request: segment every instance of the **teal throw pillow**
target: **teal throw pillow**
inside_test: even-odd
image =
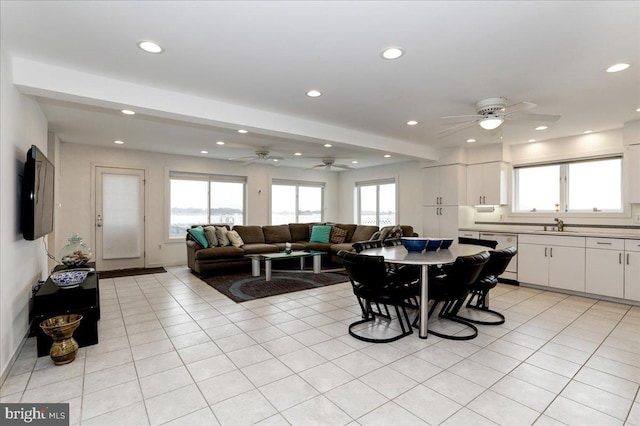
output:
[[[312,231],[310,239],[310,242],[327,243],[329,242],[332,226],[326,225],[316,225],[312,227]]]
[[[198,227],[188,229],[187,232],[193,237],[196,242],[204,248],[208,248],[209,244],[205,234],[202,226],[198,226]]]

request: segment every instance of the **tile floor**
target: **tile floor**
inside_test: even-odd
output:
[[[561,425],[640,425],[640,308],[551,292],[501,285],[492,291],[492,307],[505,313],[508,320],[503,326],[480,326],[479,338],[469,341],[450,341],[431,336],[424,341],[416,333],[391,344],[366,344],[347,335],[347,325],[360,316],[348,283],[237,304],[212,289],[182,267],[176,267],[163,274],[101,280],[102,319],[99,324],[100,344],[80,349],[77,360],[66,366],[54,366],[48,357],[36,358],[35,339],[30,337],[0,390],[1,402],[70,402],[71,425],[239,425],[252,424],[275,425],[402,425]]]

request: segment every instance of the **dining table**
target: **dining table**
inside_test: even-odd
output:
[[[429,266],[448,264],[454,263],[457,257],[475,255],[485,251],[491,251],[488,247],[479,245],[454,243],[448,249],[438,249],[434,251],[408,252],[406,248],[402,245],[368,249],[362,251],[358,254],[373,256],[383,256],[386,263],[404,265],[416,265],[420,266],[420,289],[419,324],[419,338],[427,339],[428,329],[428,307],[429,309],[428,287],[429,277],[428,270]]]

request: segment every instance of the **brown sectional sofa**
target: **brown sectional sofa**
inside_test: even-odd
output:
[[[187,249],[187,262],[190,269],[198,275],[210,275],[219,270],[243,267],[250,267],[250,259],[244,255],[251,254],[272,253],[283,251],[287,242],[291,243],[293,250],[315,250],[328,252],[322,259],[324,265],[328,264],[337,265],[341,263],[336,253],[341,250],[353,250],[352,244],[355,242],[368,240],[380,229],[376,226],[329,223],[333,226],[346,231],[345,243],[324,243],[310,242],[310,223],[294,223],[286,225],[269,225],[265,226],[249,225],[234,225],[233,230],[237,231],[245,244],[240,247],[231,246],[203,248],[187,233],[186,241]],[[404,236],[415,236],[412,226],[401,226]]]

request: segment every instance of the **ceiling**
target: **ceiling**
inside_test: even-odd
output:
[[[137,115],[125,116],[118,111],[127,105],[127,90],[119,94],[119,103],[97,97],[70,97],[52,81],[24,91],[37,97],[51,126],[63,142],[114,147],[115,138],[126,142],[120,149],[134,149],[227,159],[253,155],[255,150],[267,146],[283,166],[311,167],[328,155],[355,168],[411,159],[436,159],[432,153],[444,148],[471,146],[464,141],[474,137],[476,146],[494,143],[517,144],[582,134],[586,130],[599,131],[621,128],[625,122],[640,118],[640,1],[517,1],[467,2],[409,1],[309,1],[257,2],[121,1],[115,2],[1,1],[1,47],[14,57],[142,87],[149,92],[214,102],[218,108],[205,111],[207,119],[164,106],[153,96],[135,100]],[[538,105],[528,112],[562,116],[544,131],[534,131],[537,122],[508,122],[493,132],[475,126],[443,137],[440,132],[450,127],[439,117],[475,114],[474,102],[489,97],[506,97],[508,105],[527,101]],[[136,46],[138,40],[154,40],[166,50],[157,56],[143,52]],[[382,60],[380,52],[388,46],[400,46],[406,54],[396,60]],[[605,73],[606,67],[619,62],[631,63],[630,69],[619,73]],[[275,120],[256,120],[241,111],[262,112]],[[324,94],[316,99],[304,95],[308,89],[318,89]],[[240,127],[251,130],[245,135],[236,132]],[[419,121],[416,126],[407,126],[407,120]]]

